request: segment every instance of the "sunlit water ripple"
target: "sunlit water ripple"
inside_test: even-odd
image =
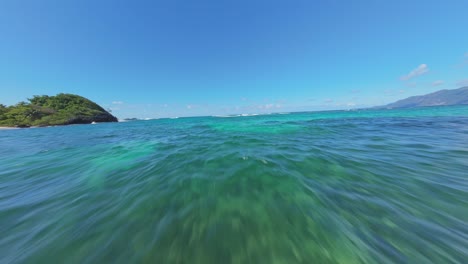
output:
[[[261,263],[467,263],[468,249],[468,106],[462,107],[437,107],[406,110],[394,110],[280,114],[257,116],[186,118],[119,123],[0,131],[0,263]]]

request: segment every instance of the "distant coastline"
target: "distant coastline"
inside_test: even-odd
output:
[[[120,122],[117,118],[97,104],[86,98],[77,95],[69,94],[59,94],[55,96],[34,96],[26,102],[21,102],[12,106],[7,106],[0,104],[0,130],[6,130],[23,128],[58,126],[77,124],[91,124],[107,122]],[[333,111],[355,111],[381,109],[397,109],[442,106],[468,105],[468,87],[460,87],[462,88],[447,90],[441,90],[429,94],[409,97],[386,105],[367,108],[363,108],[343,110],[327,110],[322,112]],[[238,114],[234,115],[214,116],[212,117],[240,117],[262,115],[264,114]],[[132,117],[120,120],[122,122],[146,120],[151,120]],[[272,114],[288,114],[286,113],[269,113]]]
[[[381,106],[373,107],[375,109],[390,109],[407,108],[422,107],[441,106],[464,105],[468,105],[468,86],[455,89],[445,90],[441,90],[428,94],[417,96],[412,96],[405,99],[399,100],[393,103]]]

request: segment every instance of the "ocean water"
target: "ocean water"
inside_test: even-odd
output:
[[[382,110],[291,113],[251,116],[186,118],[0,131],[0,263],[309,263],[465,263],[468,259],[468,106],[422,108],[406,110]]]

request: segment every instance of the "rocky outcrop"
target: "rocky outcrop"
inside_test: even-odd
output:
[[[97,104],[86,98],[77,95],[69,94],[59,94],[55,96],[35,96],[27,102],[21,102],[13,106],[6,107],[0,104],[0,126],[18,127],[41,126],[59,125],[80,124],[89,124],[95,122],[118,122],[117,118]]]

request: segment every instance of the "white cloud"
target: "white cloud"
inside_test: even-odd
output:
[[[112,104],[116,105],[120,105],[124,103],[121,101],[113,101]]]
[[[191,105],[187,105],[186,108],[188,109],[192,109],[194,107]]]
[[[413,88],[417,86],[417,83],[413,81],[414,82],[411,82],[405,83],[405,86]]]
[[[463,79],[465,80],[461,80],[457,82],[457,86],[468,86],[468,79]]]
[[[437,80],[433,82],[432,85],[433,86],[439,86],[445,83],[444,82],[443,80]]]
[[[429,72],[429,69],[427,65],[426,64],[422,64],[410,72],[406,75],[402,76],[400,79],[404,81],[406,81]]]
[[[255,109],[262,110],[268,110],[281,108],[284,107],[280,104],[277,104],[270,103],[266,104],[255,105],[247,107],[243,107],[240,109],[249,110]],[[238,110],[237,108],[236,110]]]
[[[402,89],[396,90],[398,89],[387,89],[382,92],[386,95],[384,96],[397,96],[397,95],[405,93],[406,91]]]

